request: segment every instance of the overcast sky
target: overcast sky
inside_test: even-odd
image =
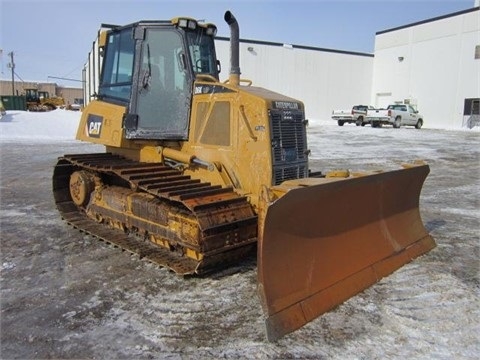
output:
[[[178,16],[187,16],[217,24],[219,36],[229,36],[229,29],[222,18],[226,10],[232,11],[240,25],[240,38],[361,52],[373,53],[375,32],[471,8],[476,4],[474,0],[319,0],[284,1],[280,0],[199,0],[195,1],[175,0],[0,0],[0,19],[1,79],[11,80],[10,59],[9,52],[14,52],[16,80],[50,81],[66,86],[81,87],[81,83],[50,78],[55,77],[81,79],[81,71],[101,23],[124,25],[140,20],[163,20]]]

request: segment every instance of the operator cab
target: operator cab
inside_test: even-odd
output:
[[[216,28],[213,24],[201,24],[190,18],[176,18],[169,21],[144,21],[110,30],[107,34],[103,55],[103,61],[98,98],[104,101],[124,105],[129,109],[123,120],[127,139],[180,140],[187,140],[194,81],[199,74],[218,80],[219,64],[216,58],[214,43]]]

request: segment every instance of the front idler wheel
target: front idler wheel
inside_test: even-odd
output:
[[[70,179],[69,185],[70,191],[70,195],[73,201],[77,206],[84,207],[89,203],[91,194],[95,188],[95,180],[94,176],[86,171],[76,171],[71,174]]]

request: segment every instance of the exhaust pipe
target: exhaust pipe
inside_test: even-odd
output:
[[[238,86],[240,82],[240,77],[239,54],[239,28],[237,20],[231,12],[227,11],[224,16],[225,20],[230,27],[231,34],[230,39],[230,65],[231,67],[229,77],[229,83],[235,86]]]

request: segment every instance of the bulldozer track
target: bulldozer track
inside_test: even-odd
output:
[[[161,266],[167,267],[181,275],[208,273],[233,262],[237,262],[250,253],[256,247],[256,235],[257,217],[246,198],[235,193],[232,188],[227,188],[193,179],[177,170],[159,163],[142,163],[109,153],[65,155],[58,159],[53,178],[53,192],[56,205],[63,219],[70,225],[79,230]],[[220,248],[206,248],[202,250],[203,259],[197,260],[186,256],[180,251],[174,251],[157,245],[146,239],[145,235],[155,230],[155,226],[141,228],[144,223],[136,224],[134,228],[123,222],[124,231],[109,227],[88,217],[85,210],[75,204],[71,198],[69,184],[71,174],[79,170],[87,170],[95,173],[108,176],[127,189],[147,193],[182,211],[190,212],[197,220],[203,237],[213,243],[217,243],[225,237],[238,238],[241,233],[255,234],[241,241],[233,241]],[[231,214],[235,214],[235,218],[232,222]]]

